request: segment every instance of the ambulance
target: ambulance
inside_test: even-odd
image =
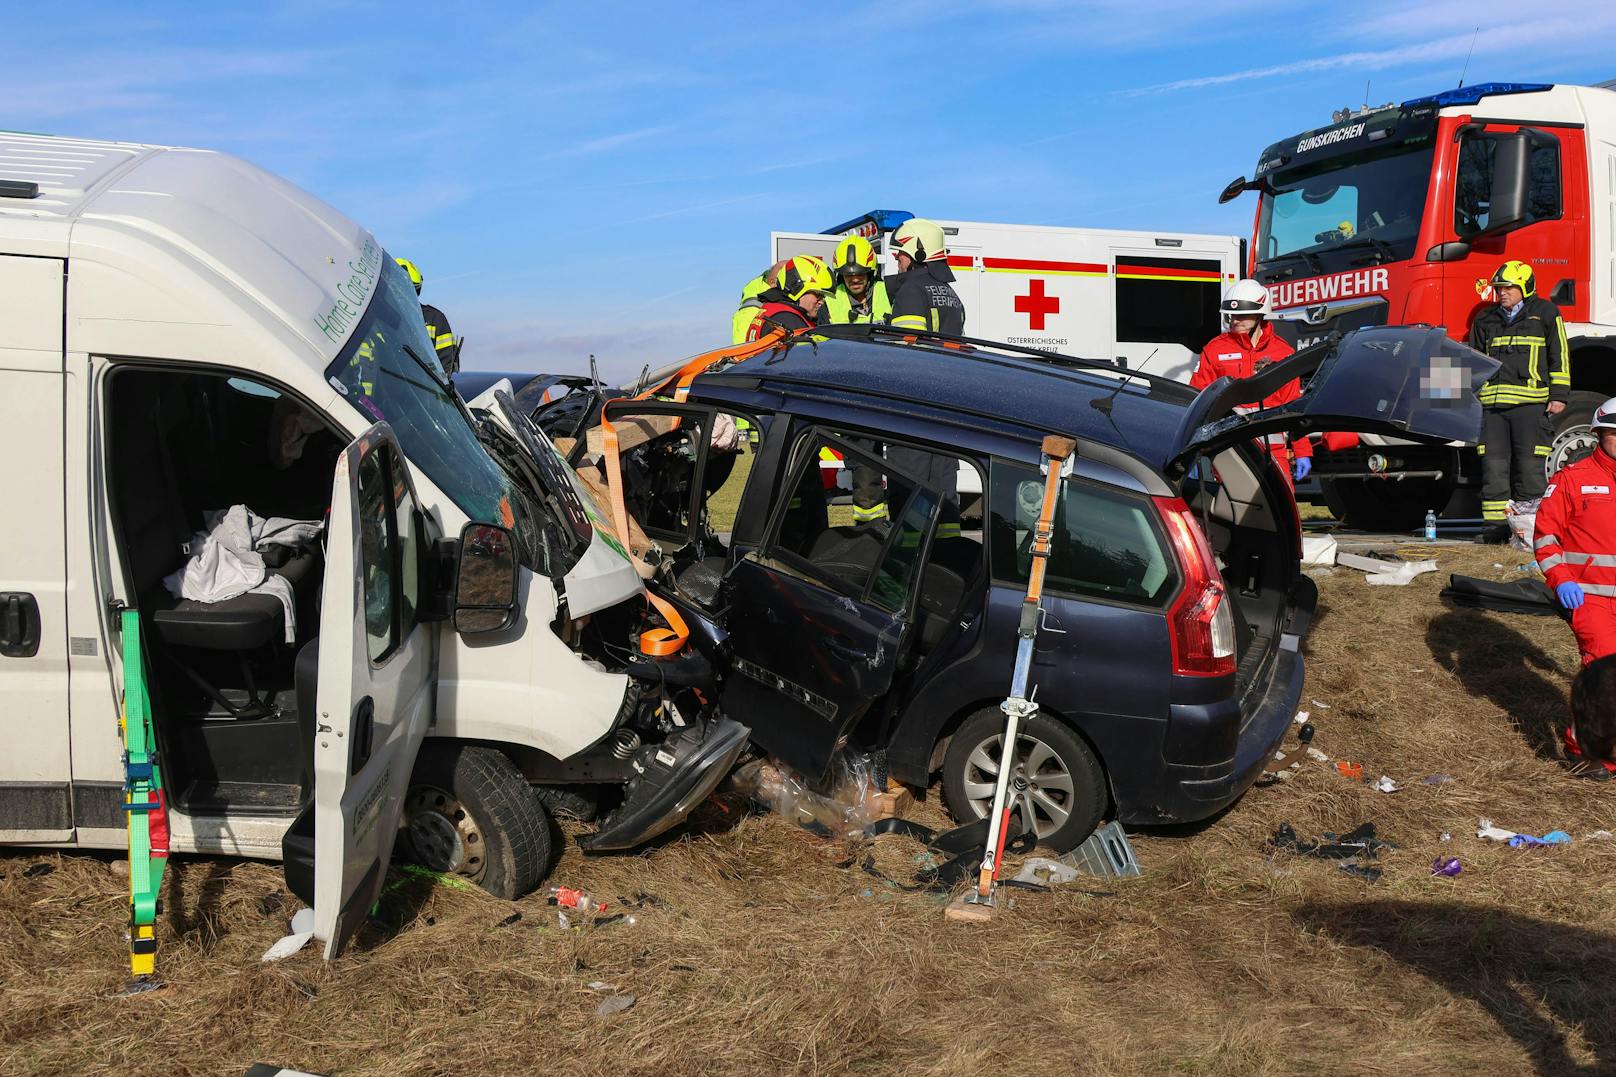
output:
[[[239,159],[206,150],[0,134],[0,785],[0,844],[118,850],[131,838],[129,809],[153,782],[145,751],[127,751],[119,715],[148,698],[164,803],[141,833],[165,831],[171,852],[284,859],[289,889],[312,905],[327,957],[338,953],[375,904],[396,842],[412,860],[512,899],[547,873],[553,853],[548,803],[597,820],[586,849],[629,849],[677,823],[724,775],[748,741],[747,730],[702,702],[722,635],[703,615],[648,591],[585,484],[507,396],[471,411],[438,366],[412,285],[378,238],[304,191]]]
[[[966,311],[965,335],[1113,363],[1119,367],[1189,381],[1202,347],[1222,330],[1216,306],[1223,291],[1236,280],[1244,259],[1244,241],[1235,236],[1022,225],[938,220],[948,239],[948,261]],[[797,254],[813,254],[829,262],[841,237],[861,234],[875,246],[886,276],[897,272],[889,242],[892,232],[915,215],[905,211],[875,210],[818,233],[771,232],[771,262]]]

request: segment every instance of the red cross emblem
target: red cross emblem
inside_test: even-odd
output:
[[[1047,314],[1060,313],[1061,303],[1059,296],[1045,296],[1045,282],[1041,279],[1031,279],[1029,283],[1029,294],[1015,296],[1014,309],[1018,312],[1028,314],[1030,330],[1045,330],[1045,318]]]

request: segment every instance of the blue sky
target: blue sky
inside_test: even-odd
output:
[[[1468,80],[1595,82],[1616,77],[1616,3],[1576,0],[1524,7],[1520,26],[1494,28],[1507,8],[1470,2],[1319,4],[1009,0],[799,5],[425,4],[393,3],[300,2],[246,6],[75,3],[73,20],[46,6],[10,12],[0,127],[214,148],[239,154],[308,188],[371,229],[391,252],[413,258],[427,274],[426,294],[466,337],[468,368],[581,370],[593,351],[607,373],[623,375],[725,342],[739,286],[766,264],[770,229],[816,231],[876,207],[941,218],[1247,234],[1251,198],[1219,208],[1215,194],[1272,140],[1326,123],[1335,107],[1387,102],[1454,86],[1480,20]]]

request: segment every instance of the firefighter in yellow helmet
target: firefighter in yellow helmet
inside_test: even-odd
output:
[[[945,235],[942,228],[933,221],[913,217],[893,232],[892,243],[900,271],[886,282],[891,308],[887,320],[894,328],[936,332],[958,336],[964,334],[965,308],[952,286],[954,276],[948,265]]]
[[[885,283],[878,278],[876,254],[870,242],[861,236],[846,236],[837,244],[831,267],[838,285],[827,298],[828,322],[832,324],[867,323],[884,323],[892,310]]]
[[[769,267],[762,273],[748,281],[743,287],[739,302],[743,304],[733,317],[732,330],[732,339],[736,344],[744,341],[746,332],[755,314],[755,308],[745,306],[748,300],[758,297],[765,291],[777,285],[779,272],[791,259],[782,259]]]
[[[440,309],[422,302],[421,308],[428,335],[433,345],[439,362],[445,374],[452,376],[459,370],[460,344],[456,339],[446,317]],[[419,297],[424,281],[423,275],[417,266],[408,259],[396,258],[396,262],[406,273]]]
[[[1510,533],[1504,525],[1511,501],[1521,503],[1518,511],[1532,513],[1545,490],[1547,460],[1554,437],[1554,417],[1564,410],[1570,393],[1570,358],[1564,320],[1554,303],[1537,295],[1534,271],[1528,263],[1513,259],[1500,266],[1490,281],[1478,282],[1478,291],[1490,286],[1495,304],[1480,311],[1472,322],[1468,344],[1502,363],[1499,369],[1482,387],[1478,395],[1484,410],[1481,450],[1483,467],[1482,509],[1484,521],[1493,525],[1481,538],[1502,542]]]
[[[789,332],[815,325],[826,296],[835,288],[831,273],[823,261],[813,256],[799,255],[788,260],[779,271],[776,284],[743,301],[733,323],[734,343],[757,340],[774,328],[781,328]]]

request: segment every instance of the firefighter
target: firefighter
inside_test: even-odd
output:
[[[1531,502],[1542,496],[1545,488],[1545,464],[1553,438],[1553,417],[1565,409],[1570,390],[1569,351],[1563,319],[1555,304],[1536,295],[1534,272],[1526,262],[1511,260],[1501,265],[1489,283],[1497,303],[1476,314],[1467,343],[1503,364],[1477,394],[1484,409],[1481,451],[1483,455],[1483,521],[1503,525],[1511,502]],[[1510,534],[1507,525],[1492,527],[1483,538],[1501,542]]]
[[[837,280],[837,287],[827,298],[828,322],[832,324],[871,323],[884,323],[891,311],[886,283],[878,279],[876,256],[872,245],[861,236],[847,236],[838,243],[831,268]]]
[[[421,303],[421,309],[426,329],[444,373],[452,377],[459,370],[459,357],[460,347],[443,312],[431,304]],[[395,258],[396,262],[407,274],[419,298],[424,280],[422,273],[414,263],[404,258]]]
[[[822,260],[808,255],[798,255],[787,261],[779,270],[776,284],[743,301],[733,321],[733,338],[735,343],[757,340],[774,328],[781,328],[789,332],[815,325],[826,296],[835,287],[830,271]]]
[[[944,231],[935,222],[912,217],[893,233],[894,252],[900,271],[885,283],[891,309],[885,320],[897,329],[937,332],[957,336],[964,335],[966,309],[952,286],[954,276],[948,265]]]
[[[1244,279],[1233,284],[1218,306],[1228,330],[1210,341],[1201,352],[1198,367],[1189,381],[1192,388],[1203,389],[1221,377],[1247,378],[1292,355],[1294,350],[1265,324],[1271,311],[1271,297],[1267,288],[1256,280]],[[1286,474],[1297,481],[1306,480],[1312,469],[1312,446],[1306,437],[1291,442],[1282,434],[1272,434],[1268,436],[1268,449]],[[1263,400],[1260,407],[1275,407],[1292,401],[1300,395],[1300,383],[1293,379]]]
[[[1534,553],[1550,587],[1569,614],[1583,664],[1616,652],[1616,396],[1596,409],[1591,425],[1599,446],[1587,456],[1557,472],[1546,487],[1534,522]]]
[[[779,272],[791,259],[783,259],[773,264],[762,273],[748,281],[744,286],[739,301],[742,305],[734,316],[732,327],[732,340],[737,343],[744,342],[746,332],[755,314],[755,309],[745,305],[747,301],[760,295],[765,291],[776,286]]]

